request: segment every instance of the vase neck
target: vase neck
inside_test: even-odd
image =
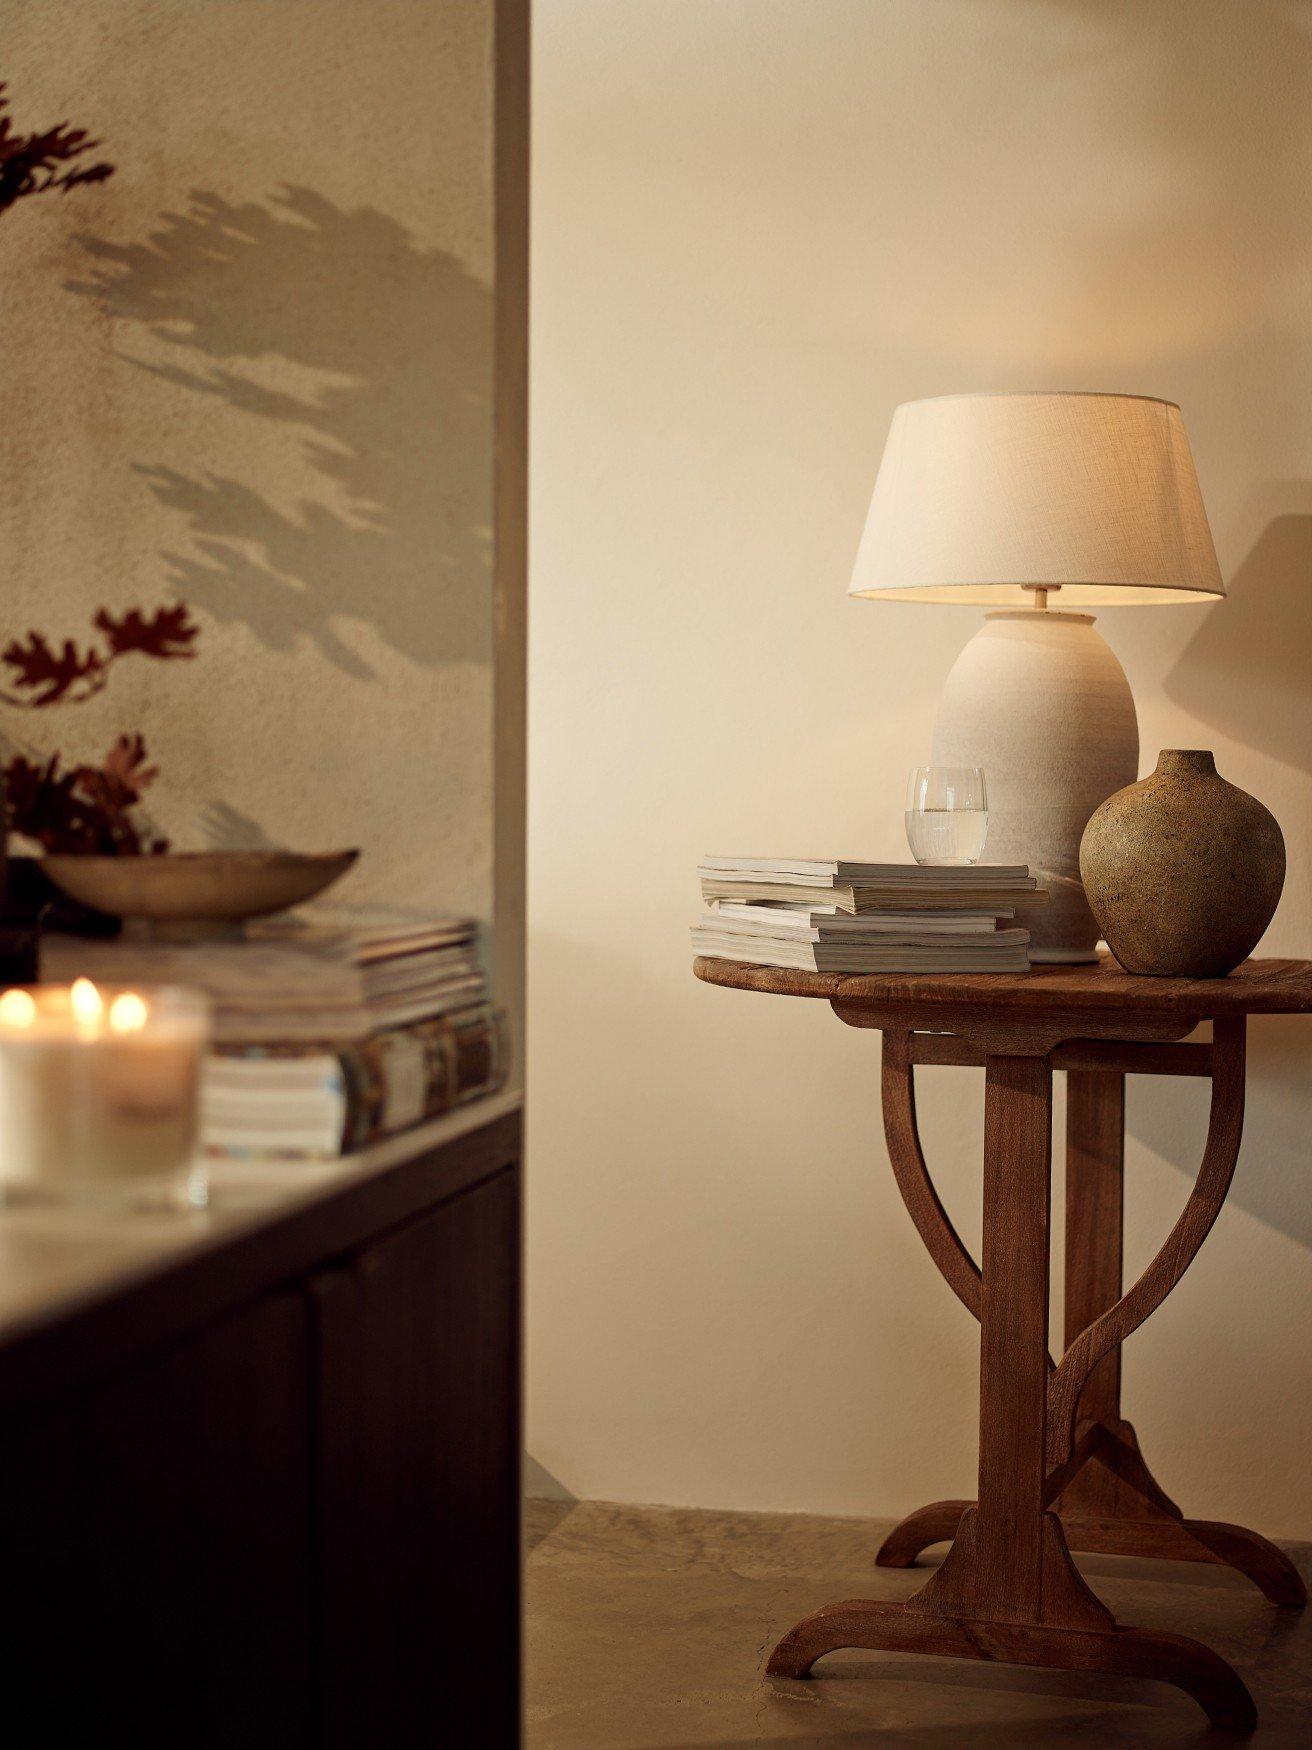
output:
[[[1156,771],[1157,775],[1171,775],[1180,773],[1215,774],[1214,754],[1208,750],[1160,750]]]

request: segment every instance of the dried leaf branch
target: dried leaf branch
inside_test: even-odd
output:
[[[15,130],[9,115],[5,84],[0,83],[0,214],[23,198],[59,189],[65,193],[77,185],[104,182],[113,172],[113,165],[103,161],[91,164],[77,163],[100,145],[83,130],[63,122],[46,131],[24,135]]]
[[[4,796],[11,828],[50,851],[132,855],[167,850],[167,843],[132,816],[158,770],[147,762],[144,739],[138,734],[120,736],[99,765],[80,765],[64,770],[58,751],[43,762],[16,753],[3,767]],[[110,665],[132,652],[160,660],[192,657],[197,630],[184,603],[145,615],[133,608],[120,618],[101,608],[92,621],[104,642],[80,648],[70,639],[57,648],[35,629],[0,652],[0,661],[10,672],[10,690],[0,686],[0,700],[25,709],[84,701],[103,689]],[[27,197],[103,182],[114,173],[111,163],[87,160],[100,143],[65,121],[43,131],[23,135],[13,126],[5,84],[0,83],[0,215]]]
[[[46,852],[112,855],[158,854],[168,849],[168,842],[134,819],[133,812],[158,770],[148,764],[144,739],[139,735],[120,735],[100,766],[82,765],[62,771],[60,753],[41,763],[16,754],[3,767],[3,782],[12,829],[41,845]]]
[[[136,653],[158,660],[189,659],[196,653],[192,647],[198,631],[184,602],[160,609],[148,618],[134,608],[119,619],[102,607],[92,621],[105,640],[102,649],[92,645],[83,650],[68,639],[56,650],[39,631],[29,631],[23,640],[14,639],[0,653],[0,662],[11,671],[10,690],[0,688],[0,700],[21,708],[41,708],[63,702],[76,703],[92,697],[104,687],[109,667],[123,656]]]

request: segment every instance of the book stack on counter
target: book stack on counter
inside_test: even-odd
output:
[[[1026,866],[885,864],[832,860],[708,857],[698,870],[707,911],[691,932],[696,955],[778,967],[855,974],[881,972],[1013,972],[1029,970],[1027,914],[1049,898]]]
[[[202,1087],[202,1148],[207,1155],[315,1160],[336,1157],[431,1118],[504,1084],[509,1062],[504,1016],[487,1001],[486,979],[476,956],[474,921],[393,911],[319,908],[249,923],[240,937],[187,940],[44,938],[41,951],[41,979],[63,983],[84,975],[103,985],[185,985],[205,991],[214,1005],[215,1040]]]

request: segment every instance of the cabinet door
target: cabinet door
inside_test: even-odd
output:
[[[309,1422],[306,1357],[310,1330],[307,1300],[289,1292],[268,1299],[43,1416],[0,1431],[0,1603],[6,1622],[0,1645],[1,1733],[13,1749],[106,1741],[112,1735],[144,1747],[300,1747],[310,1742],[312,1712]]]
[[[365,1744],[499,1750],[518,1741],[519,1411],[519,1174],[509,1169],[364,1250],[343,1267],[315,1280],[320,1336],[320,1470],[323,1737],[334,1750],[357,1750]]]

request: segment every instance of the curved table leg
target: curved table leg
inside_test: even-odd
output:
[[[980,1318],[981,1273],[955,1229],[934,1188],[920,1142],[915,1106],[914,1069],[910,1056],[910,1034],[885,1032],[882,1037],[881,1095],[886,1142],[893,1173],[905,1205],[928,1252],[950,1287],[975,1318]]]
[[[1237,1570],[1257,1585],[1271,1602],[1279,1606],[1301,1607],[1308,1602],[1307,1588],[1297,1569],[1285,1553],[1257,1532],[1233,1524],[1185,1518],[1182,1528],[1208,1552],[1212,1560]]]
[[[766,1671],[772,1676],[804,1679],[820,1657],[843,1647],[996,1661],[1048,1668],[1158,1679],[1189,1693],[1217,1728],[1248,1733],[1257,1725],[1256,1709],[1249,1691],[1231,1667],[1202,1643],[1177,1635],[1136,1628],[1115,1628],[1099,1631],[945,1618],[917,1614],[902,1604],[855,1600],[829,1606],[802,1620],[775,1648]]]
[[[1088,1553],[1105,1553],[1163,1560],[1205,1562],[1229,1567],[1254,1583],[1273,1605],[1298,1609],[1307,1603],[1307,1589],[1295,1565],[1280,1549],[1258,1533],[1236,1525],[1183,1518],[1062,1518],[1063,1527],[1070,1550]]]

